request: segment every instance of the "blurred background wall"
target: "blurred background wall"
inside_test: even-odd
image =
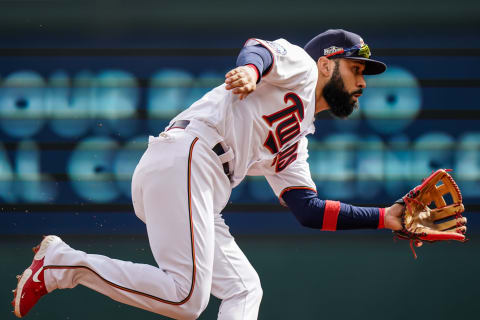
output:
[[[300,227],[291,214],[281,208],[264,178],[250,177],[235,189],[224,215],[231,230],[260,275],[265,293],[260,319],[352,319],[399,319],[412,314],[419,318],[472,317],[478,284],[480,219],[475,217],[480,210],[480,115],[478,99],[480,83],[480,3],[476,1],[403,1],[397,4],[386,1],[254,1],[233,2],[213,1],[56,1],[0,1],[0,253],[3,260],[1,318],[9,316],[10,287],[15,287],[15,276],[31,262],[29,250],[44,234],[57,233],[78,249],[133,261],[153,263],[143,225],[133,216],[130,195],[130,176],[146,145],[148,135],[158,135],[171,118],[224,80],[246,38],[254,37],[271,40],[283,38],[301,46],[317,34],[329,28],[345,28],[361,35],[376,57],[390,66],[385,74],[367,78],[368,87],[361,99],[361,108],[347,121],[334,120],[327,114],[318,116],[315,135],[310,137],[310,166],[320,197],[360,205],[388,206],[436,168],[451,168],[464,195],[471,241],[463,245],[452,243],[421,247],[418,261],[412,259],[407,243],[394,243],[389,232],[350,232],[324,233]],[[37,319],[159,318],[155,316],[111,301],[82,287],[47,297],[29,317]],[[214,319],[219,303],[214,299],[201,319]],[[424,286],[421,297],[411,287]]]

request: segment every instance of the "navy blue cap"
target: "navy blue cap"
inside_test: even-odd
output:
[[[305,45],[304,49],[316,62],[320,57],[324,56],[328,58],[341,58],[365,61],[365,69],[363,74],[367,75],[371,75],[383,73],[387,68],[384,63],[376,60],[370,59],[370,50],[361,37],[354,33],[340,29],[330,29],[316,36]]]

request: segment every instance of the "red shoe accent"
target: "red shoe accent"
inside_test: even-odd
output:
[[[18,281],[17,288],[13,291],[14,297],[12,304],[16,316],[20,318],[26,315],[30,310],[38,301],[41,297],[48,293],[46,287],[44,280],[44,268],[43,270],[46,249],[49,246],[62,240],[55,236],[46,236],[39,245],[33,248],[35,255],[32,264],[25,270],[21,276],[17,276]]]

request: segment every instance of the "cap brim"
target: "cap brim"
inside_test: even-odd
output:
[[[382,62],[375,60],[366,58],[358,57],[343,57],[341,58],[356,60],[365,61],[365,69],[363,73],[365,75],[374,75],[383,73],[387,68],[386,64]]]

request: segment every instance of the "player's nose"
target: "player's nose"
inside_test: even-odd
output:
[[[357,78],[357,87],[362,88],[360,89],[365,89],[367,86],[366,82],[363,75],[362,75]]]

